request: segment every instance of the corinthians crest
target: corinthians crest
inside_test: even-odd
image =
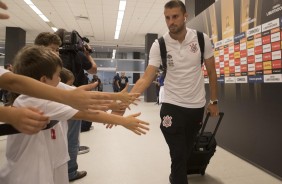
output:
[[[189,44],[190,50],[191,52],[195,53],[199,50],[198,49],[197,43],[193,42],[194,43]]]
[[[172,124],[172,120],[171,122],[172,118],[173,117],[166,115],[168,116],[164,116],[163,118],[162,125],[167,128],[171,126]]]
[[[167,54],[167,62],[170,67],[173,67],[174,65],[173,59],[171,55],[169,54]]]

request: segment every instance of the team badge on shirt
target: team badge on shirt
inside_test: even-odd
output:
[[[197,47],[198,44],[194,42],[189,44],[190,50],[191,52],[196,53],[198,50],[198,45]]]
[[[164,116],[163,118],[162,125],[167,128],[171,126],[172,124],[172,120],[171,122],[172,118],[173,117],[166,115],[168,116]]]
[[[167,62],[170,67],[173,67],[174,65],[174,63],[171,55],[169,53],[167,56]]]

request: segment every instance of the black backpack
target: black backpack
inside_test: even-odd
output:
[[[161,58],[162,60],[161,71],[162,69],[164,73],[164,77],[166,76],[167,66],[167,52],[165,42],[163,37],[160,37],[158,40],[160,47]],[[205,45],[204,36],[202,32],[197,31],[197,33],[198,41],[201,53],[201,65],[203,64],[204,56],[204,51]]]

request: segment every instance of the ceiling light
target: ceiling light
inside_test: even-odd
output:
[[[54,32],[55,32],[59,29],[58,28],[54,27],[51,27]]]
[[[116,26],[114,39],[119,39],[119,36],[120,32],[123,19],[124,15],[124,13],[126,6],[126,0],[120,0],[119,7],[118,15],[117,20]]]
[[[24,0],[26,3],[27,4],[29,5],[31,9],[33,9],[34,12],[46,22],[50,22],[48,18],[33,4],[31,0]]]

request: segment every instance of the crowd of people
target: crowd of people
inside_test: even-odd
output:
[[[205,43],[204,62],[209,76],[210,94],[210,103],[206,106],[204,83],[199,48],[192,51],[188,43],[197,43],[196,31],[186,27],[186,20],[188,16],[184,3],[179,0],[171,0],[164,5],[165,20],[169,31],[163,35],[167,49],[170,53],[170,63],[165,71],[166,75],[158,74],[155,81],[161,63],[159,44],[157,40],[153,43],[150,51],[149,62],[144,74],[136,83],[130,92],[128,92],[128,79],[122,71],[121,76],[117,73],[113,80],[113,93],[102,92],[100,79],[95,75],[90,83],[84,71],[91,74],[97,74],[97,66],[89,51],[92,48],[88,45],[82,50],[74,52],[59,52],[59,48],[63,43],[63,36],[66,30],[61,28],[56,33],[42,32],[35,39],[34,45],[26,46],[20,50],[13,61],[13,67],[12,71],[0,68],[0,88],[11,92],[6,107],[0,106],[0,121],[9,124],[17,129],[21,133],[8,136],[7,141],[6,153],[7,161],[0,166],[0,183],[12,184],[21,183],[40,183],[64,184],[86,176],[87,171],[78,171],[77,155],[80,151],[85,152],[89,151],[89,147],[80,145],[79,138],[82,120],[92,122],[104,123],[111,128],[115,125],[120,125],[138,135],[147,134],[149,123],[138,119],[139,113],[123,116],[126,109],[131,104],[149,87],[154,80],[160,91],[158,103],[162,104],[160,114],[161,121],[160,127],[168,146],[171,159],[171,173],[168,178],[171,184],[187,184],[187,161],[190,155],[196,135],[201,127],[205,109],[210,112],[211,116],[217,116],[219,112],[217,104],[217,93],[215,65],[212,47],[207,35],[204,35]],[[7,14],[0,13],[0,19],[10,18]],[[3,10],[8,8],[1,0],[0,6]],[[105,112],[111,109],[111,113]]]

